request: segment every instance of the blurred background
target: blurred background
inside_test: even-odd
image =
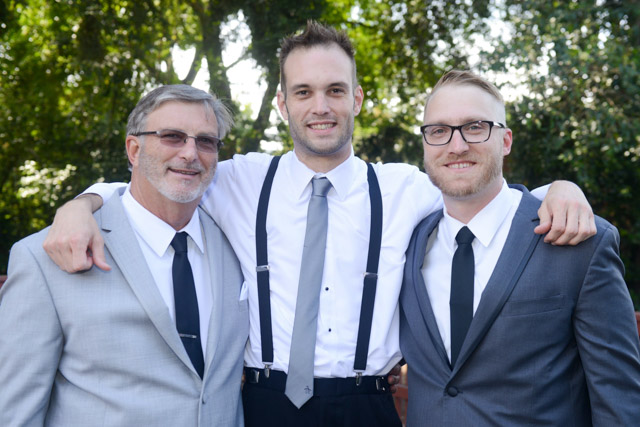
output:
[[[422,146],[419,129],[426,92],[450,68],[470,68],[497,83],[508,100],[508,126],[513,129],[514,147],[505,164],[508,181],[534,187],[558,179],[570,179],[581,186],[597,213],[617,225],[621,235],[621,254],[627,269],[626,280],[638,309],[640,284],[640,1],[466,0],[442,1],[346,0],[186,0],[53,0],[4,1],[0,3],[0,274],[5,274],[11,244],[51,223],[56,208],[95,181],[127,181],[129,177],[124,147],[126,119],[141,95],[162,84],[187,83],[215,93],[233,107],[238,125],[227,138],[220,159],[257,149],[276,153],[292,147],[285,123],[276,111],[274,101],[279,79],[277,51],[281,38],[304,27],[307,19],[316,19],[347,31],[355,44],[359,80],[365,92],[365,106],[356,120],[355,152],[368,161],[407,162],[422,167]]]

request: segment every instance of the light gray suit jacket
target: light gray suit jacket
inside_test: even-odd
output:
[[[11,251],[7,281],[0,292],[0,426],[15,426],[237,426],[243,424],[240,390],[244,348],[248,335],[248,302],[240,299],[243,280],[239,263],[225,236],[205,211],[200,211],[212,281],[213,306],[206,350],[204,379],[200,378],[193,367],[177,333],[175,325],[152,277],[118,196],[111,198],[95,215],[105,241],[106,257],[113,270],[107,272],[94,268],[81,273],[69,274],[60,271],[42,249],[45,230],[26,238],[15,244]]]
[[[408,364],[409,396],[407,426],[527,426],[538,425],[561,426],[630,426],[640,424],[640,353],[633,307],[623,277],[623,266],[618,254],[619,235],[616,229],[601,218],[596,219],[597,235],[574,247],[546,245],[533,231],[538,222],[537,212],[540,202],[525,191],[498,262],[483,294],[455,366],[450,367],[421,272],[428,238],[442,217],[441,211],[429,216],[416,228],[408,250],[403,288],[401,292],[401,350]]]

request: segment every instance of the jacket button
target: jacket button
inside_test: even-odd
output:
[[[452,386],[447,389],[447,394],[451,397],[455,397],[457,396],[459,392],[457,388],[453,386]]]

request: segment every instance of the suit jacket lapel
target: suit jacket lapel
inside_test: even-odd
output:
[[[485,289],[460,352],[458,360],[452,374],[455,374],[468,358],[480,342],[491,326],[507,300],[529,260],[541,237],[533,232],[538,220],[537,211],[540,202],[532,196],[525,190],[520,204],[513,220],[506,242],[492,274]]]
[[[103,235],[106,247],[148,316],[160,334],[182,362],[196,372],[177,333],[175,324],[171,318],[167,307],[158,289],[140,248],[134,231],[131,227],[117,193],[109,199],[97,214],[101,226],[104,231]]]
[[[206,212],[202,208],[199,213],[205,242],[206,252],[206,257],[208,262],[211,281],[212,301],[212,311],[208,328],[208,341],[206,344],[205,367],[205,376],[211,365],[219,342],[221,326],[224,321],[222,317],[223,312],[224,272],[224,257],[226,253],[222,248],[222,235],[220,230]]]
[[[416,267],[410,272],[411,282],[413,285],[417,303],[421,314],[424,321],[424,325],[434,347],[444,363],[448,366],[449,361],[441,335],[434,314],[421,270],[423,266],[426,249],[430,235],[434,231],[443,215],[442,209],[426,218],[417,228],[414,243],[415,250],[409,252],[413,258],[409,264]],[[414,325],[411,327],[420,327],[422,330],[422,325]],[[426,341],[424,345],[430,345]]]

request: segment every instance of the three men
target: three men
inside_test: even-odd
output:
[[[417,226],[408,248],[401,302],[401,348],[408,365],[408,379],[411,389],[407,420],[409,426],[560,425],[636,425],[640,416],[640,352],[631,299],[623,279],[623,266],[618,254],[619,235],[614,226],[596,217],[597,235],[574,247],[561,247],[544,244],[532,231],[537,224],[539,202],[524,189],[509,188],[502,176],[502,161],[512,148],[512,132],[506,125],[504,102],[496,87],[470,72],[452,71],[444,75],[431,92],[425,108],[423,134],[425,168],[432,181],[443,193],[444,211],[434,212]]]
[[[280,51],[281,87],[277,102],[281,113],[289,122],[295,149],[276,160],[270,155],[255,153],[234,156],[233,160],[221,162],[212,184],[203,198],[203,204],[228,237],[239,258],[247,286],[250,311],[250,339],[245,351],[246,381],[242,392],[247,426],[347,425],[387,426],[400,424],[384,375],[401,359],[398,341],[399,329],[398,303],[406,250],[412,231],[422,218],[440,206],[440,194],[418,168],[400,164],[369,165],[353,155],[351,143],[355,115],[359,113],[365,95],[357,83],[353,47],[345,34],[310,21],[304,33],[285,38]],[[57,217],[57,226],[48,241],[49,251],[59,264],[72,271],[95,261],[86,255],[87,244],[91,244],[95,258],[101,247],[92,240],[96,233],[75,230],[89,217],[80,201],[63,207]],[[551,240],[574,243],[591,235],[588,208],[569,213],[568,233],[564,234],[565,216],[556,212]],[[321,255],[305,256],[317,239],[309,239],[311,225],[325,223]],[[110,193],[93,187],[91,191],[100,192],[106,201]],[[557,211],[564,211],[564,203],[555,204]],[[577,216],[582,216],[578,233]],[[549,218],[546,208],[540,211]]]
[[[0,426],[68,425],[175,426],[242,426],[240,391],[243,351],[248,335],[248,303],[242,296],[243,279],[239,263],[224,234],[204,210],[197,208],[203,193],[212,180],[216,167],[220,140],[229,130],[233,121],[226,107],[210,94],[186,85],[162,86],[142,98],[128,119],[126,149],[132,168],[131,183],[120,196],[113,197],[94,215],[106,247],[106,259],[112,268],[107,272],[96,268],[76,274],[63,273],[42,250],[46,229],[19,242],[11,250],[8,278],[0,292]]]

